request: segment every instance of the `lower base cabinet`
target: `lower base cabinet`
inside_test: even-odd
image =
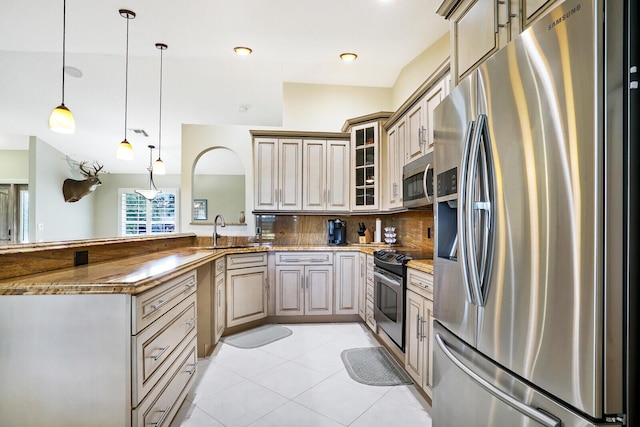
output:
[[[23,426],[44,425],[52,427],[83,426],[109,427],[118,426],[168,426],[179,409],[195,378],[197,358],[197,275],[195,270],[158,285],[138,295],[119,294],[43,295],[18,296],[8,295],[0,297],[0,335],[2,339],[0,355],[0,426]]]
[[[214,266],[214,344],[217,344],[223,333],[226,325],[226,260],[224,256],[215,261]]]
[[[405,368],[417,385],[421,387],[429,397],[432,397],[432,354],[433,308],[433,282],[432,275],[411,269],[407,269],[406,323],[405,332]]]
[[[226,261],[226,327],[232,327],[240,325],[267,317],[267,301],[268,283],[267,252],[228,255]]]

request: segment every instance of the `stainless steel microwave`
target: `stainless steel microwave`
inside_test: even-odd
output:
[[[407,208],[424,208],[432,205],[434,197],[433,174],[433,152],[429,152],[421,157],[405,165],[403,169],[403,206]]]

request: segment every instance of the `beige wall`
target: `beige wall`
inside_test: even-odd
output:
[[[291,83],[285,83],[283,89],[283,129],[294,130],[339,132],[347,119],[380,111],[389,111],[392,107],[392,88],[386,88],[322,85]]]
[[[285,83],[283,87],[283,126],[270,129],[281,130],[320,131],[332,132],[339,131],[347,119],[380,111],[394,111],[412,95],[449,56],[449,36],[447,33],[403,68],[392,88],[343,86]],[[204,237],[212,233],[212,226],[191,224],[192,175],[194,163],[201,154],[213,147],[226,147],[237,153],[243,163],[246,174],[245,208],[247,223],[246,227],[227,227],[222,231],[222,235],[254,235],[255,219],[252,214],[254,193],[252,142],[249,129],[265,129],[259,126],[238,126],[182,125],[181,202],[181,232],[194,232]]]
[[[245,203],[246,225],[228,226],[220,231],[220,235],[253,235],[255,231],[255,222],[252,214],[254,191],[252,141],[249,131],[254,127],[239,126],[192,125],[182,125],[181,177],[180,184],[181,193],[180,206],[181,220],[181,232],[193,232],[201,236],[211,236],[213,228],[212,224],[191,224],[191,202],[193,198],[192,183],[194,165],[199,156],[214,147],[221,147],[231,149],[239,156],[245,171]],[[230,218],[230,222],[235,222],[235,218]],[[214,215],[219,212],[209,212]]]
[[[450,55],[450,37],[448,32],[434,43],[428,47],[419,55],[404,67],[400,73],[394,85],[392,92],[392,102],[391,111],[395,111],[414,93],[416,89],[426,81],[429,77]]]
[[[0,150],[0,183],[4,183],[9,184],[13,183],[18,184],[23,184],[28,182],[29,174],[29,150]]]

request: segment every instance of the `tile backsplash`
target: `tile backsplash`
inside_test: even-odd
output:
[[[367,215],[260,215],[256,215],[256,224],[261,230],[261,234],[255,237],[257,241],[279,245],[327,245],[327,220],[338,218],[346,221],[347,231],[347,244],[358,244],[358,223],[364,223],[373,238],[376,219],[381,218],[382,227],[392,226],[396,228],[397,240],[396,245],[409,246],[433,253],[434,223],[432,210],[414,210],[395,214]]]

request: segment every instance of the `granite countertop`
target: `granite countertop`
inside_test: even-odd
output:
[[[102,262],[30,275],[0,280],[0,295],[45,295],[68,294],[139,294],[160,284],[228,254],[248,253],[269,251],[358,251],[369,254],[387,247],[379,245],[313,246],[266,246],[257,246],[212,249],[197,247],[182,248]],[[431,260],[413,260],[407,265],[429,273],[433,273],[433,264]]]
[[[426,273],[433,274],[434,274],[433,260],[431,259],[428,259],[424,260],[412,260],[407,263],[407,267],[415,269]]]

